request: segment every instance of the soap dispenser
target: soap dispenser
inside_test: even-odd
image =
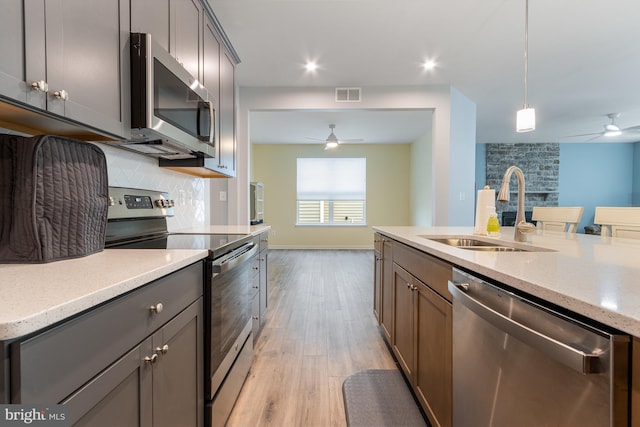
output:
[[[488,236],[493,237],[500,237],[500,227],[497,216],[496,210],[494,206],[487,206],[488,215],[487,228],[487,232]]]

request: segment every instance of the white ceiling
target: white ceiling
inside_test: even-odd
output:
[[[640,124],[640,0],[529,0],[529,104],[537,110],[537,130],[519,135],[515,131],[515,113],[523,105],[525,0],[208,0],[242,61],[237,68],[237,83],[241,86],[310,86],[343,87],[450,84],[477,104],[477,142],[584,142],[592,137],[565,138],[569,135],[601,132],[609,113],[622,113],[616,122],[623,128]],[[425,133],[424,112],[372,111],[349,112],[331,111],[289,111],[251,114],[251,142],[305,142],[306,138],[327,138],[329,123],[335,123],[338,139],[362,138],[367,142],[404,142]],[[602,137],[594,141],[639,141],[640,133],[610,139]],[[426,59],[434,59],[438,65],[433,72],[423,72],[420,64]],[[320,67],[313,75],[303,69],[306,60],[315,60]]]

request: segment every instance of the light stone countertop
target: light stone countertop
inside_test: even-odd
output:
[[[257,235],[262,233],[262,232],[270,230],[271,226],[263,224],[257,225],[208,225],[197,227],[188,228],[173,230],[171,230],[171,233],[200,234],[236,234]]]
[[[41,264],[0,264],[0,341],[19,337],[53,324],[180,269],[208,256],[208,250],[111,249],[107,249],[102,252],[84,257]]]
[[[374,230],[415,248],[480,274],[577,313],[640,338],[640,240],[604,237],[591,235],[551,232],[538,230],[531,234],[529,243],[514,243],[513,238],[513,227],[502,227],[500,239],[508,244],[540,247],[554,250],[542,252],[484,252],[457,248],[422,237],[473,236],[473,227],[411,227],[390,226],[386,227],[373,227]],[[474,236],[484,240],[493,238]]]

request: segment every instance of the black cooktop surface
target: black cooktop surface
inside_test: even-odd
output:
[[[225,253],[227,248],[230,250],[246,242],[251,241],[251,236],[247,235],[221,234],[168,234],[163,236],[159,237],[121,243],[113,246],[108,246],[109,249],[206,249],[219,256],[218,252]]]

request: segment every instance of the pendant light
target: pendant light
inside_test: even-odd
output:
[[[516,125],[516,131],[520,133],[523,132],[527,132],[535,130],[535,109],[529,107],[527,100],[528,96],[528,0],[525,0],[525,35],[524,39],[525,43],[524,54],[524,103],[523,108],[517,112]]]

